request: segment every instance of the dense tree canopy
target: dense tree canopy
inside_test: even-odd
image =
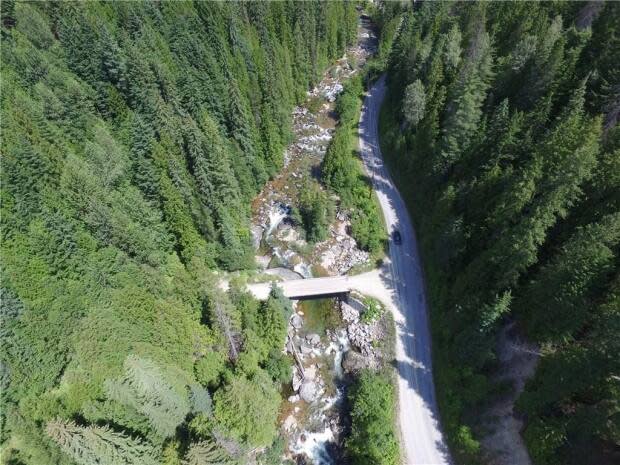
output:
[[[290,141],[291,107],[302,100],[328,63],[342,55],[347,44],[355,40],[357,13],[352,2],[2,2],[2,271],[0,380],[2,455],[7,462],[34,465],[82,463],[198,463],[242,461],[249,447],[268,446],[274,441],[280,382],[291,362],[281,354],[287,308],[276,295],[263,306],[236,289],[225,295],[219,291],[210,270],[254,268],[249,229],[250,200],[281,165],[284,145]]]
[[[537,465],[596,463],[610,463],[618,441],[618,347],[608,336],[618,324],[618,215],[620,210],[618,101],[619,63],[618,30],[620,9],[616,3],[477,3],[425,2],[404,14],[389,60],[389,94],[382,117],[383,151],[397,163],[400,185],[409,199],[420,234],[430,292],[439,404],[453,451],[461,460],[479,463],[476,425],[481,405],[493,392],[489,377],[496,365],[495,336],[505,318],[515,319],[528,337],[542,346],[541,364],[519,401],[520,411],[527,414],[528,421],[524,436]]]

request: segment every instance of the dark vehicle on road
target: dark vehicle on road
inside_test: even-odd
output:
[[[394,243],[394,244],[399,245],[402,243],[402,240],[400,232],[398,230],[394,230],[392,233],[392,239]]]

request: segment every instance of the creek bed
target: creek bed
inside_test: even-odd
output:
[[[337,211],[335,221],[330,226],[328,239],[320,243],[309,243],[293,213],[299,205],[299,193],[311,183],[317,183],[322,160],[337,123],[334,111],[336,95],[342,91],[344,82],[357,73],[366,60],[376,49],[376,40],[367,19],[361,18],[358,30],[358,43],[348,49],[346,54],[326,72],[322,81],[310,92],[304,105],[295,108],[292,114],[293,140],[284,153],[284,165],[280,173],[266,185],[252,203],[252,236],[256,252],[256,261],[265,272],[281,279],[294,279],[343,274],[352,267],[366,264],[370,256],[358,248],[349,231],[350,220],[345,212]],[[284,399],[279,419],[282,435],[286,442],[287,457],[299,465],[334,465],[343,463],[343,442],[347,429],[346,394],[349,377],[343,372],[342,363],[344,355],[350,348],[347,322],[343,321],[336,299],[297,302],[296,307],[298,325],[290,325],[288,350],[298,356],[304,372],[296,366],[292,382],[284,388]]]
[[[282,423],[287,438],[289,455],[299,464],[334,465],[342,461],[342,447],[343,433],[346,428],[346,413],[343,409],[348,381],[342,369],[342,359],[344,354],[350,347],[345,325],[340,316],[338,305],[336,299],[322,299],[298,302],[297,311],[303,319],[303,326],[296,331],[296,340],[304,349],[301,354],[302,362],[307,374],[311,372],[312,378],[318,387],[316,398],[308,403],[292,392],[283,405]],[[321,342],[311,344],[306,341],[317,340],[317,335]]]

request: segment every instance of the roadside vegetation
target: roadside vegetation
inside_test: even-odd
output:
[[[371,323],[377,320],[382,316],[385,311],[384,305],[378,300],[374,298],[370,297],[365,297],[363,301],[366,309],[361,316],[361,321],[364,323]]]
[[[384,257],[387,237],[380,207],[372,186],[364,171],[358,150],[358,126],[365,89],[385,70],[388,54],[399,19],[400,6],[386,4],[380,9],[369,6],[373,21],[385,28],[379,28],[379,47],[375,56],[369,59],[362,72],[347,82],[342,93],[337,97],[335,110],[339,118],[339,122],[322,164],[322,182],[338,195],[342,206],[351,212],[351,234],[361,248],[370,252],[372,264]],[[400,453],[396,428],[396,418],[397,396],[394,369],[390,363],[386,363],[377,371],[366,369],[355,376],[347,394],[347,406],[351,422],[351,430],[345,441],[345,455],[352,465],[395,465],[400,463]],[[386,315],[384,306],[374,298],[364,296],[363,301],[366,309],[361,316],[361,322],[371,324],[381,318],[385,318],[386,338],[380,344],[380,349],[386,362],[394,359],[394,322],[391,315]]]
[[[618,80],[620,7],[616,4],[544,3],[455,3],[425,2],[406,14],[389,59],[389,92],[381,116],[381,148],[417,225],[429,292],[433,337],[434,375],[442,421],[452,452],[460,463],[481,463],[479,413],[496,388],[490,380],[497,365],[496,334],[507,320],[516,320],[521,331],[541,348],[541,362],[516,405],[527,421],[523,434],[532,459],[536,465],[611,463],[617,459],[618,429],[619,370],[620,286],[618,262],[620,241],[620,134],[617,118]]]
[[[386,233],[382,221],[380,208],[374,194],[373,188],[364,172],[359,155],[356,149],[358,137],[357,129],[364,90],[361,74],[350,79],[345,85],[343,92],[337,97],[335,110],[339,118],[339,122],[325,155],[322,166],[322,179],[325,185],[339,196],[341,208],[349,211],[351,219],[351,234],[361,249],[368,251],[375,260],[379,259],[383,255],[386,239]]]
[[[351,432],[346,442],[346,449],[348,457],[353,465],[395,465],[400,463],[399,449],[395,430],[396,420],[395,414],[396,394],[392,376],[388,373],[376,373],[366,370],[360,374],[349,389],[348,400],[350,405],[351,427]]]

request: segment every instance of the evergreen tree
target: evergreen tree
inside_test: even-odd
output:
[[[326,185],[333,190],[343,196],[349,196],[352,191],[355,184],[355,162],[351,154],[351,139],[349,131],[337,131],[330,142],[322,163],[321,170],[321,176]]]
[[[183,465],[232,465],[238,463],[238,462],[229,456],[226,451],[213,442],[207,441],[203,441],[201,442],[191,444],[185,456],[185,460],[183,461]]]
[[[232,437],[254,447],[270,444],[276,435],[275,422],[275,415],[279,409],[280,398],[268,376],[263,371],[258,371],[251,380],[241,376],[234,376],[228,385],[217,391],[214,397],[215,408],[214,410],[215,418],[226,430]]]
[[[351,410],[352,430],[351,435],[347,440],[347,450],[353,463],[360,465],[370,463],[385,465],[391,465],[398,462],[398,448],[394,431],[393,388],[388,381],[382,379],[379,375],[364,371],[360,375],[349,395],[352,406]]]
[[[462,36],[457,24],[454,24],[448,33],[446,38],[444,50],[444,65],[448,72],[453,72],[457,70],[461,60],[461,46]]]
[[[47,433],[61,448],[67,454],[79,464],[88,465],[96,464],[111,465],[125,464],[130,465],[155,465],[159,463],[152,446],[114,431],[106,426],[79,426],[73,423],[58,419],[48,422],[46,429]]]
[[[611,345],[606,336],[596,334],[604,325],[614,328],[617,313],[601,302],[613,301],[610,280],[617,272],[617,227],[618,195],[616,169],[618,142],[612,85],[617,60],[616,6],[537,3],[449,4],[428,1],[405,14],[392,47],[388,73],[389,88],[380,123],[382,151],[399,170],[391,170],[412,210],[425,262],[433,324],[438,401],[452,451],[463,463],[480,463],[482,452],[477,440],[479,422],[471,416],[488,397],[498,373],[495,350],[497,332],[508,317],[551,352],[544,352],[533,380],[526,388],[519,405],[528,420],[524,436],[534,463],[557,465],[612,461],[610,451],[599,448],[618,436],[608,427],[617,391],[608,384],[614,364],[608,356]],[[407,120],[412,88],[406,84],[419,80],[424,89],[426,106],[423,117],[413,127]]]
[[[265,344],[268,351],[281,351],[284,346],[287,328],[287,322],[286,318],[291,312],[287,312],[282,299],[278,297],[277,288],[261,306],[258,313],[257,325],[261,335],[261,339]]]
[[[227,350],[228,358],[233,362],[237,360],[239,353],[241,340],[240,333],[240,318],[239,313],[225,296],[218,293],[213,292],[208,294],[203,305],[203,320],[208,321],[214,329],[219,332]]]
[[[465,58],[463,62],[456,81],[450,93],[450,103],[447,108],[444,125],[442,129],[442,145],[441,156],[437,166],[439,172],[446,173],[468,147],[477,128],[482,114],[482,105],[486,95],[492,73],[492,49],[489,36],[481,24],[471,41]]]
[[[131,355],[125,360],[125,374],[122,378],[106,381],[105,386],[106,395],[111,399],[134,408],[143,414],[149,419],[154,430],[163,437],[169,437],[173,435],[178,425],[182,423],[190,408],[187,397],[176,392],[174,388],[165,380],[159,368],[150,361]]]
[[[256,324],[259,303],[252,301],[253,317],[243,319],[210,277],[211,270],[255,267],[249,232],[250,199],[281,166],[283,149],[290,136],[290,111],[333,59],[339,58],[357,30],[357,15],[354,3],[230,3],[128,2],[113,3],[13,2],[1,2],[2,28],[2,281],[23,305],[2,313],[2,336],[9,340],[0,357],[2,442],[7,444],[7,462],[46,465],[74,463],[45,433],[45,423],[60,416],[139,433],[163,453],[165,463],[178,463],[186,445],[188,423],[200,417],[209,425],[201,439],[213,436],[207,391],[197,385],[196,380],[216,393],[229,383],[232,371],[264,380],[270,405],[254,430],[276,421],[278,396],[269,379],[282,377],[287,367],[279,351],[270,352]],[[144,463],[121,450],[129,458],[101,462],[89,455],[85,463]],[[106,436],[97,427],[75,426],[76,442],[91,430]],[[237,449],[244,453],[247,446],[234,439]]]
[[[315,183],[309,180],[301,191],[299,202],[300,206],[300,211],[304,229],[308,240],[312,242],[320,242],[327,238],[329,224],[334,213],[332,204],[324,191]]]
[[[406,87],[403,104],[403,115],[406,122],[414,128],[423,119],[425,110],[426,102],[425,90],[421,81],[418,79]]]
[[[590,300],[595,290],[604,282],[605,274],[610,271],[614,260],[614,251],[620,240],[620,213],[604,216],[599,223],[589,225],[575,233],[554,257],[552,262],[541,269],[533,282],[524,289],[523,303],[519,306],[528,313],[528,327],[531,334],[541,340],[563,341],[572,339],[592,316],[588,314],[592,305]]]
[[[513,193],[507,192],[512,197],[502,207],[499,218],[504,218],[508,228],[489,249],[473,261],[465,275],[469,277],[494,276],[493,281],[498,284],[495,289],[500,290],[515,284],[519,276],[529,266],[536,262],[538,249],[545,239],[549,228],[553,226],[559,217],[563,217],[581,193],[581,184],[590,177],[595,166],[600,132],[600,120],[586,117],[583,112],[583,86],[565,110],[562,118],[537,151],[528,169],[515,179]],[[526,209],[526,213],[516,224],[512,224],[514,215],[519,213]],[[463,289],[458,287],[455,296]]]
[[[200,413],[208,415],[212,414],[212,402],[211,397],[209,393],[205,388],[198,384],[193,384],[189,386],[189,401],[191,408],[191,412],[195,414],[200,414]]]

